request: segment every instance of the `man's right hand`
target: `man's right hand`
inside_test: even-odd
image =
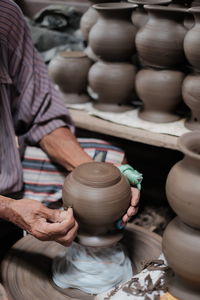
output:
[[[7,206],[8,212],[7,219],[40,240],[45,241],[55,241],[65,246],[70,246],[76,235],[78,229],[78,225],[76,221],[73,216],[73,211],[71,207],[66,211],[49,209],[39,202],[35,200],[25,199],[20,200],[13,200],[9,201],[9,205]]]

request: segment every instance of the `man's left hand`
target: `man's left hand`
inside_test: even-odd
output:
[[[131,217],[135,215],[138,211],[138,205],[140,196],[140,192],[137,188],[133,187],[131,187],[132,195],[131,204],[126,213],[122,218],[123,223],[125,224],[129,221]]]

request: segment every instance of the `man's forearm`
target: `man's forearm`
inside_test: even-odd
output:
[[[86,153],[84,151],[81,147],[77,141],[76,137],[74,136],[68,128],[59,128],[42,138],[41,142],[40,140],[40,145],[43,150],[47,153],[52,160],[60,164],[64,167],[69,170],[72,170],[79,165],[86,162],[92,161],[91,157]]]

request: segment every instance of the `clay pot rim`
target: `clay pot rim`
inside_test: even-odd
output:
[[[144,5],[144,8],[148,10],[149,11],[156,11],[171,12],[177,13],[178,12],[183,13],[187,13],[188,11],[188,9],[177,7],[168,6],[156,5]]]
[[[190,132],[188,132],[179,137],[178,141],[177,143],[179,148],[184,154],[189,156],[190,157],[195,159],[200,160],[200,154],[195,153],[192,149],[191,151],[191,146],[195,145],[196,141],[199,141],[200,139],[200,131],[196,130]]]
[[[58,53],[57,57],[68,58],[74,58],[78,59],[80,58],[87,57],[86,53],[83,51],[62,51]]]
[[[169,4],[173,1],[171,0],[128,0],[129,3],[137,4],[138,6],[149,5]]]
[[[120,10],[128,10],[133,9],[139,6],[137,4],[133,4],[121,2],[119,3],[111,2],[107,2],[105,3],[101,3],[94,5],[92,5],[93,8],[100,11],[107,11],[111,10],[109,11],[115,10],[113,11]]]

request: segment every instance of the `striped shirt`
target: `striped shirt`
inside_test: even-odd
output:
[[[20,148],[23,144],[36,145],[41,139],[44,136],[57,128],[66,126],[73,129],[72,122],[67,110],[64,105],[61,97],[48,77],[48,73],[47,68],[42,59],[33,46],[31,35],[20,8],[11,0],[1,0],[0,3],[0,193],[3,194],[20,191],[23,184],[21,159],[20,154]],[[16,141],[16,135],[19,139],[19,150]]]

